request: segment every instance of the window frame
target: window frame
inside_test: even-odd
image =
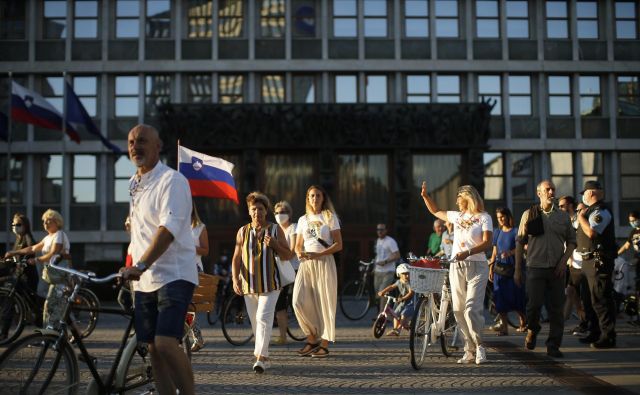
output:
[[[238,104],[245,103],[246,99],[246,82],[247,78],[245,74],[222,73],[218,75],[218,103],[225,104]],[[237,84],[240,84],[239,93],[235,91]],[[227,87],[232,87],[228,91],[224,92],[221,90]]]
[[[218,6],[217,10],[218,14],[218,19],[217,32],[219,40],[234,39],[242,39],[246,38],[246,9],[247,5],[245,0],[218,0]],[[230,29],[225,29],[225,22],[230,22],[226,27],[239,25],[240,30],[238,34],[229,34]],[[239,3],[240,7],[236,7],[233,5],[238,5]],[[240,23],[230,23],[234,21]],[[229,3],[229,7],[225,5]],[[225,12],[226,9],[228,13]]]
[[[576,1],[576,35],[579,40],[596,40],[600,39],[600,32],[599,19],[600,9],[598,1]],[[581,22],[595,22],[596,32],[596,37],[582,37],[580,33],[580,26]],[[596,8],[596,13],[595,17],[589,16],[580,16],[580,3],[593,3]]]
[[[566,40],[571,39],[571,36],[569,22],[570,15],[569,10],[569,3],[565,0],[546,0],[544,4],[545,30],[545,38],[549,40]],[[553,22],[564,22],[564,28],[566,31],[566,36],[550,36],[550,30],[549,25]],[[551,3],[564,3],[564,8],[565,16],[549,16],[549,10],[547,6]]]
[[[286,0],[262,0],[256,3],[256,12],[257,16],[256,21],[256,37],[263,39],[275,39],[282,40],[286,37],[287,24],[285,11],[286,7]],[[263,26],[266,20],[267,32],[273,32],[273,34],[266,34]],[[272,25],[273,21],[275,21],[276,25]],[[274,12],[276,7],[278,12]],[[281,26],[277,26],[279,22]],[[274,2],[276,4],[270,4]]]
[[[569,117],[573,116],[572,84],[573,82],[571,76],[567,75],[561,75],[551,74],[547,76],[547,113],[549,117]],[[564,98],[568,99],[568,105],[569,113],[553,113],[553,109],[557,107],[551,103],[553,98]],[[552,92],[552,89],[556,89],[557,85],[551,82],[552,78],[565,78],[568,84],[568,88],[567,92]]]
[[[476,0],[474,9],[475,21],[475,38],[480,39],[496,39],[501,38],[502,34],[500,24],[500,14],[501,16],[500,4],[498,0]],[[497,30],[497,35],[480,35],[481,28],[479,24],[484,21],[488,22],[492,21],[495,22]],[[495,3],[496,15],[488,16],[484,16],[479,15],[480,2],[486,3],[491,2]]]

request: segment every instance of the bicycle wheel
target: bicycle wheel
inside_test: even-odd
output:
[[[384,314],[380,314],[376,319],[372,327],[372,333],[375,338],[380,338],[384,333],[384,331],[386,327],[387,319],[385,315]]]
[[[58,342],[58,336],[35,333],[21,339],[10,346],[0,357],[0,387],[5,394],[39,394],[43,393],[70,394],[77,394],[79,375],[76,357],[70,345],[66,341]]]
[[[0,319],[1,323],[0,334],[0,345],[4,345],[9,344],[19,337],[24,328],[26,319],[26,309],[25,305],[21,299],[17,294],[10,295],[10,291],[6,289],[0,289]]]
[[[91,291],[81,287],[71,307],[70,319],[80,334],[82,338],[86,338],[92,333],[96,326],[98,318],[99,302],[96,295]]]
[[[364,317],[367,313],[370,307],[370,293],[366,283],[361,280],[354,280],[347,283],[343,288],[340,295],[340,307],[345,317],[351,320],[358,320]]]
[[[457,345],[457,337],[458,333],[457,328],[457,324],[455,318],[451,309],[447,310],[447,316],[445,322],[445,329],[440,334],[440,341],[441,349],[444,355],[448,357],[452,356],[454,352],[458,352],[459,348]]]
[[[192,356],[191,345],[192,343],[190,338],[192,333],[192,327],[185,321],[184,325],[183,338],[182,336],[181,342],[183,349],[189,361],[191,361]]]
[[[139,391],[132,391],[146,385],[151,384],[149,390],[153,389],[153,374],[150,357],[148,354],[148,346],[143,343],[138,343],[134,334],[129,340],[124,350],[116,371],[115,385],[121,394],[139,393]]]
[[[427,349],[430,344],[431,330],[433,319],[432,313],[433,299],[432,294],[427,297],[419,297],[415,310],[410,329],[410,354],[412,367],[416,370],[420,369],[424,361]]]
[[[221,317],[221,325],[223,334],[229,343],[236,346],[241,346],[249,342],[253,337],[253,332],[249,316],[247,312],[244,297],[235,294],[228,298]]]
[[[298,341],[302,341],[306,339],[306,336],[303,331],[299,324],[291,303],[288,303],[287,313],[288,319],[287,334],[294,340]]]

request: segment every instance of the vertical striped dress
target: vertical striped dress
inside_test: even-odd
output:
[[[242,265],[240,269],[240,273],[243,280],[242,285],[243,293],[248,294],[258,294],[270,292],[281,288],[278,270],[275,259],[276,255],[275,251],[264,243],[264,236],[265,232],[269,232],[272,238],[277,237],[277,224],[269,223],[258,235],[253,227],[249,223],[242,228],[243,239],[242,250]]]

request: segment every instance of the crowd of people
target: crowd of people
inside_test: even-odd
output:
[[[518,224],[508,207],[495,210],[496,226],[476,188],[465,184],[458,189],[456,200],[457,210],[443,211],[423,183],[420,195],[428,211],[436,218],[426,246],[426,255],[448,258],[453,311],[464,341],[464,353],[457,364],[482,364],[489,360],[483,339],[485,287],[492,287],[498,323],[490,328],[500,336],[508,335],[507,314],[513,311],[520,317],[517,332],[526,333],[524,347],[534,350],[541,327],[541,308],[546,307],[550,331],[545,343],[548,356],[560,358],[565,321],[575,308],[580,323],[570,333],[583,336],[580,341],[595,348],[616,347],[616,308],[613,295],[614,258],[628,250],[640,255],[640,217],[636,211],[628,214],[632,232],[621,248],[616,247],[613,214],[604,202],[604,190],[598,181],[586,181],[579,205],[571,195],[556,199],[554,183],[543,179],[535,189],[539,202],[523,212]],[[233,292],[244,297],[255,339],[253,370],[259,374],[270,368],[269,347],[275,318],[280,334],[274,344],[286,344],[287,308],[290,304],[307,340],[297,352],[301,357],[326,358],[336,337],[337,276],[334,254],[342,250],[341,223],[328,193],[319,185],[311,185],[306,192],[304,214],[295,223],[291,204],[283,200],[272,206],[269,198],[258,190],[246,196],[249,222],[238,229],[230,268],[219,266],[218,274],[230,275]],[[131,235],[123,277],[130,282],[134,295],[136,336],[148,344],[159,393],[194,393],[193,371],[180,345],[184,322],[204,257],[209,255],[209,239],[205,225],[199,217],[186,178],[160,161],[162,142],[156,129],[148,125],[138,125],[128,133],[128,153],[137,170],[130,180],[130,211],[124,226]],[[71,266],[70,241],[63,229],[64,220],[56,210],[47,210],[42,217],[46,237],[37,243],[32,236],[29,220],[21,213],[13,216],[12,229],[16,236],[15,246],[5,256],[28,256],[27,280],[44,300],[42,326],[55,328],[60,324],[65,278],[46,267],[53,255],[61,256],[60,265]],[[388,336],[398,336],[411,318],[416,294],[411,290],[408,267],[402,262],[398,243],[389,235],[386,223],[376,225],[374,288],[380,297],[394,290],[399,292],[396,321]],[[282,282],[280,270],[282,261],[288,261],[297,272],[293,285]],[[205,343],[197,322],[192,327],[190,350],[198,351]],[[7,335],[4,321],[0,337]]]

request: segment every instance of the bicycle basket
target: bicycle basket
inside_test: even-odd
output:
[[[433,269],[411,266],[409,267],[410,275],[410,284],[413,291],[417,293],[432,293],[430,292],[440,293],[448,271],[447,269]]]

